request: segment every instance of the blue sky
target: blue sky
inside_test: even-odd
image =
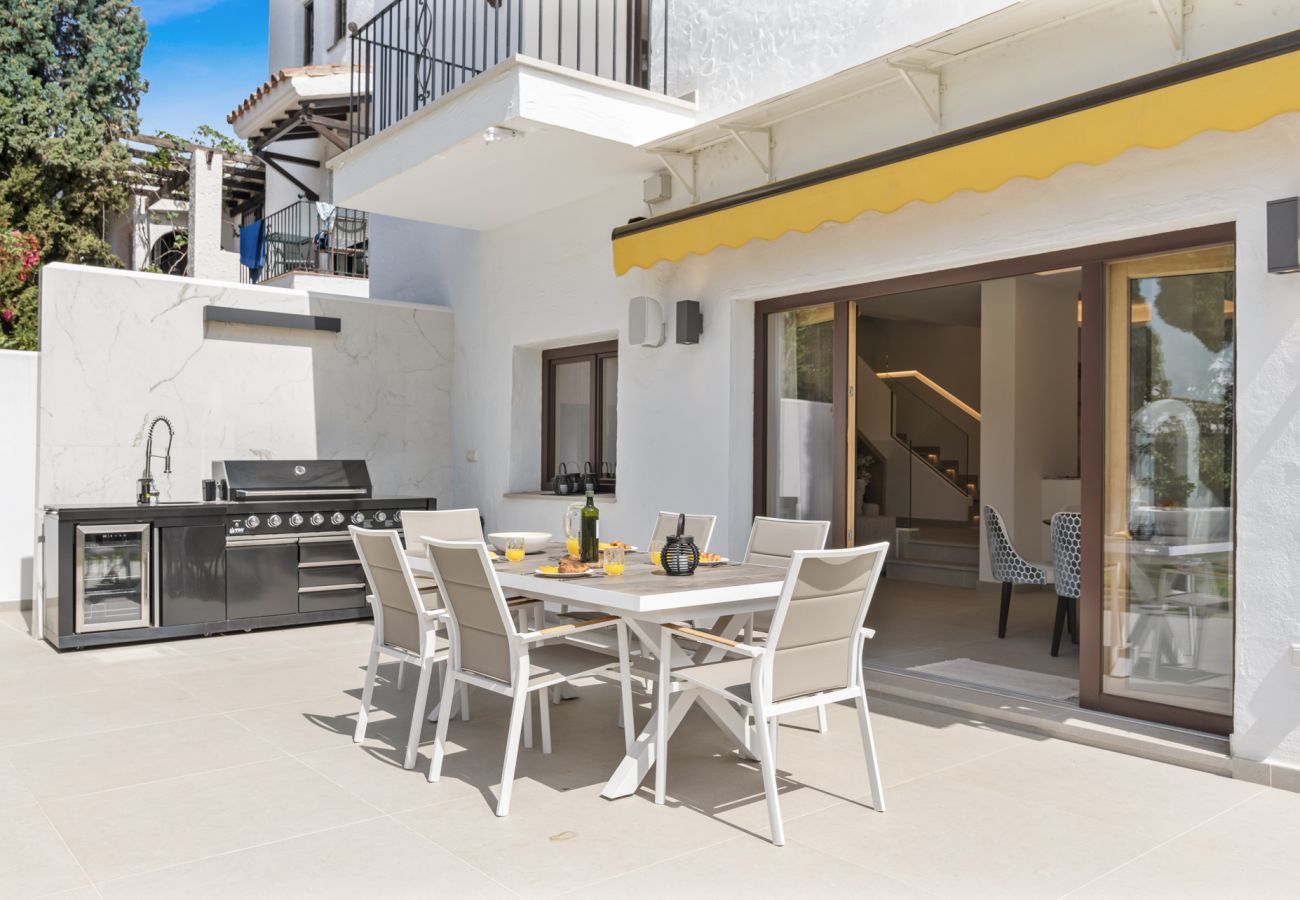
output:
[[[151,86],[141,101],[142,130],[147,134],[163,130],[188,137],[198,125],[207,124],[231,134],[224,116],[267,78],[267,0],[136,0],[150,32],[143,60],[143,74]]]

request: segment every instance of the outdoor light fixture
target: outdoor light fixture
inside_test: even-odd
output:
[[[628,335],[629,345],[655,348],[662,346],[666,341],[666,327],[662,307],[657,300],[646,296],[632,297],[629,303],[629,318]]]
[[[490,126],[484,130],[483,137],[485,144],[490,144],[511,139],[518,138],[523,136],[522,132],[517,130],[502,126]]]
[[[703,318],[699,302],[691,300],[684,300],[676,303],[676,343],[686,345],[698,344],[703,330]]]
[[[1300,197],[1291,197],[1267,202],[1267,254],[1268,272],[1273,273],[1291,273],[1300,272]]]

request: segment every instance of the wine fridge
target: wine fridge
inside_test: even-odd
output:
[[[75,630],[80,633],[147,627],[153,623],[151,584],[152,580],[151,525],[144,524],[77,525],[75,547]]]

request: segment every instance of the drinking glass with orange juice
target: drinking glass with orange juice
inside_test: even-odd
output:
[[[580,539],[577,537],[571,537],[566,539],[566,546],[568,555],[574,559],[579,559],[581,551],[580,544]]]
[[[524,559],[525,555],[525,542],[523,538],[509,538],[506,543],[505,555],[508,562],[518,562]]]
[[[654,566],[661,566],[663,542],[657,540],[651,542],[649,546],[650,557],[651,561]]]
[[[617,576],[623,574],[625,567],[624,549],[621,547],[609,547],[602,552],[603,569],[606,575],[611,576]]]

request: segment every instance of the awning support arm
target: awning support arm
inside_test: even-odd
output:
[[[1173,0],[1172,7],[1167,4],[1167,0],[1151,0],[1152,5],[1164,23],[1170,40],[1177,54],[1177,59],[1182,60],[1184,56],[1184,38],[1185,32],[1183,0]]]
[[[727,131],[741,146],[761,169],[766,178],[770,183],[774,178],[772,168],[773,141],[770,129],[755,129],[736,127],[728,127]],[[761,145],[763,152],[757,151],[745,136],[750,134],[757,135],[763,139]]]
[[[659,151],[654,154],[661,161],[671,174],[689,193],[692,203],[697,202],[696,182],[697,168],[696,162],[697,158],[694,154],[686,154],[667,151]],[[688,160],[690,167],[690,176],[689,181],[672,161],[677,159],[679,166],[682,160]]]
[[[940,72],[924,67],[890,60],[889,65],[897,71],[912,92],[922,105],[932,122],[937,128],[942,129],[942,81]]]

